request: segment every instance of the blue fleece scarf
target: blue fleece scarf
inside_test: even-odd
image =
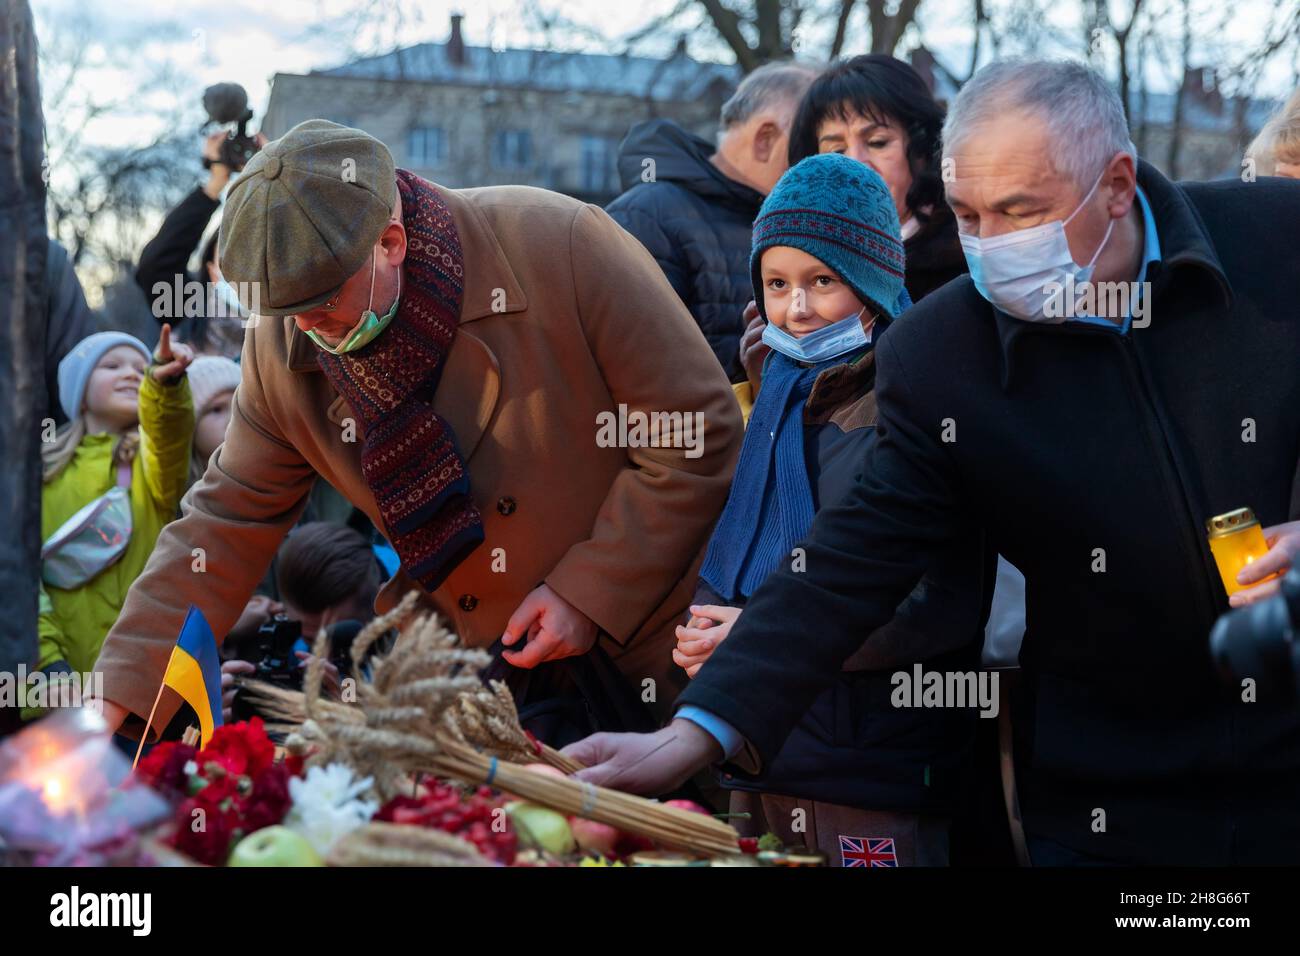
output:
[[[752,412],[727,503],[715,528],[700,573],[711,589],[726,601],[736,601],[738,594],[747,599],[771,572],[789,558],[795,545],[808,533],[815,511],[804,450],[802,410],[820,371],[849,361],[852,357],[841,356],[813,366],[804,366],[775,351],[766,364],[758,397]]]

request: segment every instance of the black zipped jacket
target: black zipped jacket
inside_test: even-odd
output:
[[[753,595],[737,626],[680,699],[725,718],[769,761],[812,700],[834,680],[864,631],[884,624],[935,557],[971,519],[1026,577],[1027,630],[1021,656],[1024,682],[1011,702],[1019,796],[1026,832],[1115,862],[1189,864],[1300,862],[1300,712],[1255,700],[1214,672],[1207,633],[1228,604],[1204,532],[1207,517],[1250,505],[1265,525],[1300,518],[1300,183],[1279,179],[1173,184],[1144,162],[1137,177],[1152,207],[1163,259],[1152,267],[1149,324],[1125,334],[1092,325],[1024,323],[992,309],[965,276],[934,292],[892,325],[876,347],[878,436],[854,488],[838,505],[819,511],[807,542],[805,572],[778,571]]]

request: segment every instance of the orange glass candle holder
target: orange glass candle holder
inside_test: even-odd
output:
[[[1269,550],[1261,526],[1252,509],[1247,507],[1238,509],[1213,517],[1206,522],[1209,546],[1214,557],[1225,589],[1229,596],[1246,586],[1237,582],[1237,574],[1248,564],[1262,557]],[[1262,580],[1268,580],[1278,575],[1274,574]]]

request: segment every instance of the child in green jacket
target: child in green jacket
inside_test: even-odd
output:
[[[189,346],[172,342],[170,325],[164,325],[154,354],[139,340],[122,332],[101,332],[83,339],[61,362],[58,370],[59,400],[70,421],[43,446],[42,535],[42,578],[39,625],[39,668],[50,673],[92,671],[105,637],[122,609],[128,589],[144,568],[163,526],[173,518],[187,483],[194,419],[186,370],[195,355]],[[97,518],[83,512],[93,501],[100,512]]]

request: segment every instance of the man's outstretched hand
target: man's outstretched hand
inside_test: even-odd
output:
[[[122,724],[130,714],[128,709],[105,699],[87,697],[83,702],[83,706],[101,713],[111,732],[115,732],[119,730]]]
[[[650,734],[598,733],[563,748],[563,754],[587,766],[574,775],[578,780],[631,793],[653,796],[676,789],[695,773],[724,756],[721,747],[714,738],[695,723],[682,719],[675,719],[664,729]]]

